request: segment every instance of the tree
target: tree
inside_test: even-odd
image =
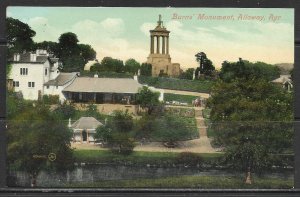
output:
[[[193,78],[193,77],[195,70],[194,68],[188,68],[188,69],[180,74],[179,78],[181,79],[185,79],[192,80]]]
[[[44,42],[36,43],[35,44],[35,49],[42,49],[47,50],[47,52],[51,53],[57,56],[58,56],[59,47],[57,42],[47,41],[42,41]]]
[[[98,127],[96,130],[95,138],[99,140],[103,140],[107,144],[110,149],[118,153],[125,154],[130,154],[133,150],[135,143],[132,132],[134,124],[133,125],[133,120],[132,116],[127,112],[129,111],[122,112],[124,111],[114,111],[114,113],[112,117],[107,120],[105,125],[103,126]]]
[[[80,55],[83,59],[83,60],[85,63],[85,65],[88,61],[95,60],[96,56],[96,52],[90,45],[84,44],[79,44]]]
[[[142,63],[141,66],[141,75],[146,76],[151,76],[152,74],[152,65],[147,63]]]
[[[164,142],[164,145],[168,147],[173,147],[177,146],[176,142],[179,141],[190,139],[193,133],[188,124],[184,121],[178,116],[173,115],[169,114],[165,114],[165,115],[158,117],[155,119],[153,127],[154,127],[154,131],[152,133],[152,138],[156,140],[156,141],[160,141]]]
[[[212,109],[210,116],[212,123],[212,129],[215,133],[214,144],[225,148],[225,158],[226,164],[235,169],[239,169],[245,171],[250,167],[251,171],[260,172],[265,169],[270,169],[273,164],[274,155],[290,152],[292,148],[293,131],[292,127],[293,113],[293,96],[285,90],[273,84],[262,78],[249,79],[241,78],[230,82],[218,81],[212,89],[211,96],[208,100],[208,106]]]
[[[6,18],[7,39],[8,45],[8,56],[10,57],[15,53],[21,53],[24,51],[29,51],[33,50],[34,44],[33,39],[32,39],[36,34],[36,32],[31,29],[27,24],[20,21],[19,20],[10,17]]]
[[[114,59],[110,57],[104,57],[101,62],[101,67],[103,71],[108,71],[120,73],[124,71],[124,66],[123,61],[116,59]]]
[[[72,133],[66,126],[65,122],[60,121],[54,117],[46,106],[35,102],[34,106],[29,107],[23,106],[22,111],[18,111],[17,115],[13,119],[8,122],[8,160],[10,167],[25,171],[30,175],[33,188],[36,184],[36,179],[40,170],[55,171],[65,171],[69,169],[73,166],[73,156],[70,144]]]
[[[253,63],[246,60],[242,60],[240,57],[239,61],[230,63],[230,62],[225,61],[222,63],[222,67],[220,73],[220,77],[223,81],[230,82],[238,78],[240,79],[243,78],[247,80],[260,78],[264,78],[266,80],[270,81],[275,79],[279,77],[280,73],[279,68],[273,65],[267,64],[263,62],[257,62]]]
[[[158,92],[154,92],[150,90],[147,86],[143,86],[143,87],[139,89],[138,93],[136,96],[136,100],[137,104],[138,104],[143,108],[147,108],[147,111],[149,115],[152,113],[156,106],[159,106],[160,102],[159,101],[159,97],[160,93]]]
[[[128,72],[133,74],[137,74],[139,69],[140,69],[140,65],[136,60],[131,58],[132,59],[128,59],[125,63],[125,72]]]
[[[96,55],[96,53],[92,48],[90,45],[80,44],[78,44],[79,40],[78,41],[77,35],[71,32],[68,32],[63,34],[59,37],[58,50],[57,56],[59,57],[63,64],[63,71],[68,72],[82,71],[84,69],[84,65],[90,60],[94,59]]]
[[[196,70],[196,75],[197,79],[200,71],[200,74],[205,74],[203,75],[211,76],[213,71],[215,70],[215,68],[212,63],[211,60],[209,60],[204,52],[200,52],[195,55],[197,63],[198,62],[199,62],[199,66]]]

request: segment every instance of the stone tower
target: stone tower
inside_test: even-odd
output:
[[[180,65],[177,63],[171,63],[171,58],[169,52],[169,35],[170,31],[169,31],[163,26],[163,22],[161,19],[161,15],[159,15],[159,20],[157,21],[157,25],[154,30],[150,30],[150,53],[147,59],[147,63],[152,64],[152,76],[157,76],[160,74],[166,74],[169,76],[174,77],[179,75],[180,73]]]

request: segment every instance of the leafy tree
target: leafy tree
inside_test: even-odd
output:
[[[132,74],[137,74],[139,69],[140,69],[140,65],[136,60],[131,58],[132,59],[128,59],[125,63],[125,72],[134,73]]]
[[[101,62],[101,66],[104,71],[111,71],[115,72],[120,73],[124,71],[124,66],[123,61],[116,59],[114,59],[110,57],[104,57]]]
[[[234,62],[232,63],[225,61],[222,63],[222,67],[220,73],[220,78],[224,81],[229,82],[234,80],[238,78],[243,78],[247,80],[255,78],[263,78],[269,81],[273,80],[279,77],[280,73],[279,68],[275,66],[261,62],[257,62],[253,63],[246,60],[242,60],[241,57],[238,62]]]
[[[181,79],[185,79],[192,80],[193,79],[193,75],[195,70],[194,68],[188,68],[188,69],[180,74],[179,78]]]
[[[47,50],[47,52],[51,53],[57,56],[58,56],[58,53],[59,47],[57,42],[47,41],[42,41],[44,42],[36,43],[35,44],[35,49],[42,49]]]
[[[72,104],[62,103],[64,104],[60,104],[53,112],[53,113],[57,118],[61,120],[65,120],[65,121],[69,119],[69,118],[73,118],[74,117],[76,112],[75,108]]]
[[[148,113],[149,115],[152,113],[156,106],[160,105],[159,98],[160,93],[158,92],[154,92],[150,90],[147,86],[143,86],[143,87],[139,89],[138,93],[136,96],[136,100],[137,104],[138,104],[143,108],[147,108]]]
[[[60,58],[63,63],[63,71],[69,72],[80,71],[84,69],[84,65],[90,60],[91,60],[95,59],[96,55],[96,53],[93,48],[89,45],[83,44],[78,44],[79,40],[78,41],[77,35],[71,32],[69,32],[62,34],[59,38],[58,48],[58,52],[57,56]]]
[[[102,140],[107,143],[108,147],[114,151],[118,153],[125,154],[130,154],[133,150],[135,143],[132,132],[134,124],[133,125],[133,120],[132,116],[127,112],[129,111],[122,112],[124,111],[114,111],[114,113],[112,117],[107,120],[105,125],[97,128],[95,138],[99,140]]]
[[[28,25],[28,24],[22,22],[17,19],[14,19],[10,17],[9,17],[7,18],[6,19],[7,39],[8,45],[8,56],[10,57],[15,53],[21,53],[24,51],[29,51],[33,50],[34,44],[33,39],[32,39],[36,34],[36,32],[31,29]]]
[[[212,129],[215,133],[214,144],[220,146],[225,147],[225,160],[230,167],[247,171],[249,166],[252,171],[260,172],[264,169],[269,169],[272,165],[273,155],[289,152],[292,150],[293,131],[291,122],[293,119],[293,96],[285,90],[273,84],[262,78],[245,80],[244,78],[234,80],[230,82],[218,81],[212,89],[211,96],[208,101],[208,106],[212,109],[210,116],[212,123]]]
[[[141,66],[141,75],[146,76],[151,76],[152,74],[152,65],[147,63],[142,63]]]
[[[71,168],[73,164],[73,158],[72,149],[70,148],[70,144],[72,133],[66,126],[66,124],[57,119],[51,114],[46,106],[37,103],[32,107],[23,107],[23,111],[18,111],[17,115],[13,119],[8,122],[8,161],[11,168],[22,170],[30,174],[31,178],[32,186],[36,186],[36,177],[41,170],[54,171],[65,171]],[[51,155],[56,157],[50,157]]]
[[[158,141],[162,141],[166,143],[163,144],[169,147],[174,147],[177,145],[176,142],[179,141],[190,139],[193,134],[192,130],[190,129],[188,124],[179,117],[174,115],[168,114],[163,115],[165,116],[161,116],[155,119],[154,124],[154,131],[152,134],[153,138]]]
[[[84,44],[79,44],[80,56],[84,59],[82,60],[86,63],[85,64],[89,61],[94,60],[96,57],[96,52],[90,45]]]
[[[213,65],[211,60],[209,60],[204,52],[200,52],[195,55],[197,63],[198,62],[199,62],[199,66],[196,70],[196,75],[197,79],[200,71],[200,74],[202,74],[206,75],[211,76],[213,71],[215,70],[215,67]]]

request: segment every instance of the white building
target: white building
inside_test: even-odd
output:
[[[65,99],[61,92],[62,89],[67,86],[75,79],[76,75],[75,73],[60,73],[59,68],[60,64],[59,59],[50,54],[45,50],[36,50],[36,52],[29,52],[21,54],[14,54],[13,58],[9,62],[12,66],[11,72],[9,77],[13,82],[14,92],[22,92],[23,98],[29,100],[36,100],[40,99],[43,95],[47,94],[52,95],[58,95],[61,101],[65,100]]]
[[[102,123],[97,120],[93,117],[81,117],[81,118],[72,124],[71,123],[69,119],[69,129],[70,127],[73,131],[73,142],[78,143],[94,143],[95,141],[94,136],[98,127],[103,125]]]

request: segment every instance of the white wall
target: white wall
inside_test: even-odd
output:
[[[64,88],[68,86],[74,81],[76,77],[73,78],[73,79],[64,85],[62,86],[49,86],[49,88],[46,87],[48,86],[44,86],[44,94],[47,95],[59,95],[59,98],[60,102],[64,102],[66,99],[66,98],[62,91],[63,91]]]
[[[41,91],[42,96],[43,94],[44,74],[45,76],[44,69],[46,67],[50,65],[39,64],[35,63],[36,64],[24,63],[13,63],[12,66],[11,74],[10,74],[9,78],[13,79],[13,81],[19,81],[19,87],[14,87],[16,92],[21,91],[23,95],[24,99],[31,100],[37,100],[38,98],[38,92]],[[28,70],[28,74],[26,75],[21,75],[20,72],[20,68],[27,68]],[[35,83],[35,87],[28,87],[28,82],[33,82]]]

